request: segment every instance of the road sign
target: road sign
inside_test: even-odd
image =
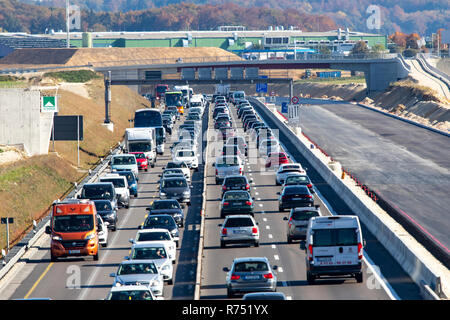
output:
[[[288,113],[288,103],[286,102],[282,102],[281,112],[284,113]]]
[[[300,119],[299,112],[299,105],[297,104],[291,104],[289,105],[288,106],[288,122],[291,123],[298,123]]]
[[[267,83],[257,83],[256,86],[256,92],[259,93],[267,93],[267,89],[268,89]]]
[[[14,222],[14,218],[10,217],[9,218],[3,217],[1,219],[1,224],[13,224]]]
[[[56,96],[43,96],[41,99],[41,112],[58,112],[57,104],[57,100]]]
[[[51,135],[51,140],[60,141],[83,141],[83,115],[76,115],[72,116],[54,116],[54,128]]]
[[[299,98],[297,96],[293,96],[291,99],[291,103],[294,104],[298,104],[299,102]]]

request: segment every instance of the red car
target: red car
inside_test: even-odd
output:
[[[144,152],[129,152],[130,154],[134,154],[136,158],[139,170],[143,170],[148,171],[148,160],[146,157]]]
[[[273,152],[275,153],[270,153],[266,161],[266,165],[265,163],[266,168],[273,167],[277,167],[281,165],[281,164],[285,164],[289,163],[289,160],[287,155],[283,152]]]

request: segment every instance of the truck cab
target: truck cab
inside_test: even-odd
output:
[[[157,149],[156,129],[151,127],[146,128],[142,127],[143,128],[127,128],[125,132],[125,152],[144,152],[147,159],[152,168],[155,166]]]
[[[181,115],[185,114],[184,113],[184,109],[186,105],[186,102],[184,101],[183,94],[181,91],[173,91],[169,92],[165,92],[165,102],[166,108],[172,106],[173,106],[177,107],[178,113]]]
[[[45,232],[51,236],[51,243],[50,247],[51,255],[51,261],[56,261],[59,257],[78,256],[92,256],[96,262],[99,257],[99,237],[98,235],[99,229],[97,221],[97,213],[95,205],[93,201],[72,199],[73,200],[55,201],[52,206],[52,213],[50,225],[46,227]]]

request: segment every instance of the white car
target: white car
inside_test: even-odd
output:
[[[137,232],[135,239],[129,239],[129,242],[133,244],[151,242],[157,242],[167,244],[166,248],[168,252],[169,257],[172,261],[173,265],[176,261],[176,244],[173,238],[170,233],[167,229],[160,229],[154,228],[156,229],[142,229]]]
[[[99,240],[99,244],[103,245],[101,246],[103,247],[107,247],[108,243],[108,227],[109,223],[108,222],[104,222],[100,215],[98,213],[97,215],[98,235]]]
[[[149,260],[153,261],[156,265],[160,274],[163,276],[164,281],[167,281],[169,285],[173,285],[173,272],[172,259],[170,259],[168,252],[168,244],[164,242],[145,242],[143,243],[137,243],[132,245],[130,256],[126,256],[124,260]]]
[[[181,162],[185,162],[190,169],[195,169],[193,170],[198,171],[198,158],[195,151],[192,149],[184,149],[180,150],[177,150],[177,151],[173,157],[173,161]]]
[[[282,185],[289,174],[296,174],[296,173],[304,175],[306,172],[299,163],[291,163],[287,164],[282,164],[278,169],[276,173],[276,185]]]
[[[259,146],[259,155],[262,157],[267,157],[269,153],[274,152],[281,152],[281,148],[278,142],[274,139],[272,139],[262,140]]]
[[[152,290],[148,287],[144,285],[128,285],[126,286],[116,286],[112,287],[105,300],[164,300],[164,297],[157,297],[153,294]]]
[[[228,215],[221,226],[220,239],[221,247],[224,248],[226,244],[245,243],[250,243],[256,247],[260,246],[259,245],[260,234],[258,224],[255,220],[251,215]]]
[[[118,174],[114,174],[110,173],[111,174],[106,174],[105,176],[99,177],[99,182],[109,182],[113,183],[115,190],[116,194],[120,195],[119,196],[119,203],[123,205],[124,207],[128,209],[129,208],[130,200],[130,195],[127,178]]]
[[[230,155],[232,156],[221,156],[217,157],[215,162],[212,164],[215,168],[215,178],[216,184],[222,183],[225,178],[230,175],[244,175],[244,165],[239,156]]]
[[[157,264],[152,260],[126,260],[121,262],[116,273],[111,273],[109,277],[114,277],[113,287],[143,285],[151,289],[155,296],[163,296],[164,284],[163,275],[159,271]]]

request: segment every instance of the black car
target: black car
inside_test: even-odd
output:
[[[233,190],[231,191],[226,191],[223,196],[221,203],[221,208],[220,213],[221,219],[228,215],[235,214],[248,214],[254,217],[254,200],[248,191],[238,190]]]
[[[294,174],[291,174],[287,175],[285,180],[283,186],[292,185],[303,185],[308,187],[311,193],[315,193],[313,184],[307,175]]]
[[[143,224],[138,228],[143,229],[166,229],[170,232],[176,243],[177,248],[179,245],[179,230],[177,225],[174,219],[171,215],[166,214],[162,214],[156,215],[148,215],[146,219]]]
[[[96,208],[97,213],[101,216],[103,221],[109,223],[108,228],[112,230],[112,231],[116,231],[118,218],[117,215],[117,211],[109,200],[93,200],[94,203]]]
[[[243,108],[239,109],[238,114],[238,118],[242,118],[243,114],[245,113],[243,112],[253,113],[254,113],[254,112],[252,107],[241,107]]]
[[[175,221],[180,228],[184,226],[184,214],[183,210],[177,200],[171,199],[166,200],[155,200],[150,207],[145,209],[149,212],[149,215],[160,214],[167,214],[172,215]]]
[[[228,126],[232,126],[232,123],[228,117],[220,116],[222,117],[218,117],[214,124],[214,129],[219,129],[219,127]]]
[[[289,209],[299,207],[310,207],[314,206],[314,196],[310,192],[308,186],[294,185],[292,186],[286,186],[282,192],[276,193],[280,195],[279,200],[279,211],[284,211],[285,209]]]
[[[232,190],[244,190],[249,192],[250,193],[251,192],[251,188],[250,183],[254,181],[252,179],[248,180],[246,176],[238,175],[229,175],[231,176],[226,176],[222,184],[222,196],[223,198],[225,192]]]
[[[252,117],[250,118],[245,122],[244,127],[244,131],[247,131],[253,123],[256,123],[260,121],[255,117],[255,118]]]
[[[226,107],[216,107],[213,112],[213,119],[215,119],[219,113],[225,113]]]

